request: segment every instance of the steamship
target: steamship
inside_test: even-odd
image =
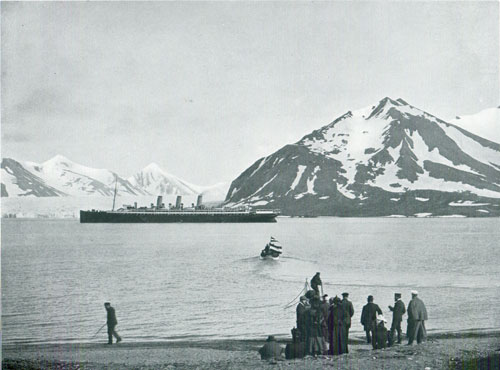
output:
[[[190,207],[185,208],[182,202],[182,196],[177,196],[175,206],[169,204],[166,208],[162,196],[158,196],[156,206],[152,202],[150,207],[138,207],[136,201],[133,206],[127,206],[114,210],[114,200],[113,203],[113,209],[109,211],[96,210],[80,211],[80,223],[191,223],[227,223],[234,222],[238,223],[249,222],[276,222],[276,217],[280,214],[280,210],[255,209],[251,209],[247,207],[241,208],[207,208],[202,203],[202,194],[197,197],[197,204]]]

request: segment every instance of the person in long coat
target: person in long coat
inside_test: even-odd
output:
[[[418,298],[418,291],[411,291],[412,298],[408,305],[407,311],[408,313],[408,324],[407,331],[408,341],[408,345],[411,345],[416,338],[418,344],[425,340],[426,336],[425,322],[428,318],[426,309],[425,305],[422,300]]]
[[[340,309],[340,304],[341,300],[337,297],[331,299],[331,304],[330,308],[328,321],[329,333],[329,355],[338,355],[344,353],[343,350],[341,331],[342,322],[341,322],[339,313]]]
[[[353,304],[348,299],[349,294],[346,292],[342,293],[343,298],[341,302],[341,312],[342,328],[342,332],[344,336],[344,340],[342,341],[345,345],[345,349],[344,353],[348,353],[348,344],[349,330],[351,326],[351,319],[354,313]]]
[[[306,312],[309,307],[308,301],[306,297],[305,296],[301,296],[300,298],[300,302],[298,304],[296,308],[296,318],[297,330],[298,330],[301,341],[304,342],[306,341]]]
[[[321,308],[321,304],[320,300],[315,298],[311,303],[311,308],[306,312],[307,324],[307,330],[308,328],[307,337],[307,353],[313,356],[320,355],[324,354],[325,344],[324,346],[323,329],[323,325],[324,319],[323,314]]]
[[[326,294],[322,296],[321,308],[323,315],[323,335],[325,342],[328,342],[329,335],[328,320],[329,314],[330,304],[328,300],[328,295]]]
[[[390,330],[390,334],[391,342],[395,341],[394,340],[395,333],[397,330],[398,338],[397,343],[399,344],[401,343],[402,331],[401,326],[402,318],[406,311],[405,305],[401,299],[401,293],[395,293],[394,298],[395,302],[394,307],[388,306],[393,313],[393,317]]]

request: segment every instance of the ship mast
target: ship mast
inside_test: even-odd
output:
[[[113,202],[112,211],[114,211],[115,206],[115,202],[117,190],[117,176],[115,173],[115,186],[114,193]]]

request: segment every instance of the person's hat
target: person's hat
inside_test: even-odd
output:
[[[300,299],[300,301],[306,301],[307,299],[307,297],[303,296],[301,296]]]
[[[418,295],[418,291],[416,290],[412,290],[411,293],[413,295]]]
[[[321,297],[324,298],[328,297],[328,294],[325,294]]]
[[[275,337],[273,335],[269,335],[267,339],[266,340],[267,342],[274,341],[275,341]]]
[[[394,297],[401,298],[402,294],[401,296],[401,293],[395,293],[394,295],[396,296]]]
[[[318,275],[320,275],[320,272],[315,273]]]
[[[105,302],[104,304],[105,306],[110,305],[110,302]]]
[[[344,293],[343,291],[342,296],[345,297],[349,296],[349,293],[345,292]]]

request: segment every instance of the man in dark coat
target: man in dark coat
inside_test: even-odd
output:
[[[306,342],[306,312],[309,308],[308,300],[305,296],[301,296],[300,298],[300,302],[298,304],[296,308],[296,318],[297,330],[301,339],[301,341]]]
[[[104,305],[107,312],[107,318],[108,340],[108,344],[112,345],[113,337],[114,335],[116,339],[116,343],[118,343],[122,340],[121,338],[115,330],[115,328],[117,324],[118,323],[116,318],[115,309],[111,306],[109,302],[105,302]]]
[[[417,339],[417,343],[419,344],[425,339],[426,335],[425,322],[428,318],[426,308],[422,300],[417,297],[418,293],[417,291],[411,291],[412,298],[408,305],[408,325],[407,329],[408,345],[412,344],[415,338]]]
[[[313,277],[311,280],[311,288],[315,291],[318,296],[320,295],[319,286],[321,285],[322,287],[322,282],[320,276],[320,272],[317,272]]]
[[[363,307],[361,318],[361,323],[364,327],[366,333],[367,343],[371,342],[373,347],[375,345],[373,337],[373,334],[376,328],[376,321],[377,313],[382,315],[382,311],[378,305],[372,302],[374,299],[372,295],[369,295],[367,298],[368,303]]]
[[[282,359],[283,348],[282,348],[280,344],[276,342],[275,337],[271,335],[266,339],[266,343],[259,349],[259,351],[262,360],[278,360]]]
[[[348,353],[348,344],[349,330],[351,326],[351,319],[354,313],[353,304],[348,299],[349,294],[346,292],[342,293],[343,298],[341,302],[341,306],[340,315],[342,322],[345,346],[345,353]]]
[[[401,299],[401,293],[395,293],[394,297],[395,303],[394,307],[389,306],[389,310],[393,312],[393,317],[390,332],[390,336],[392,343],[395,338],[395,333],[397,330],[398,338],[397,343],[400,344],[401,342],[402,333],[401,324],[403,315],[407,312],[404,304]]]

